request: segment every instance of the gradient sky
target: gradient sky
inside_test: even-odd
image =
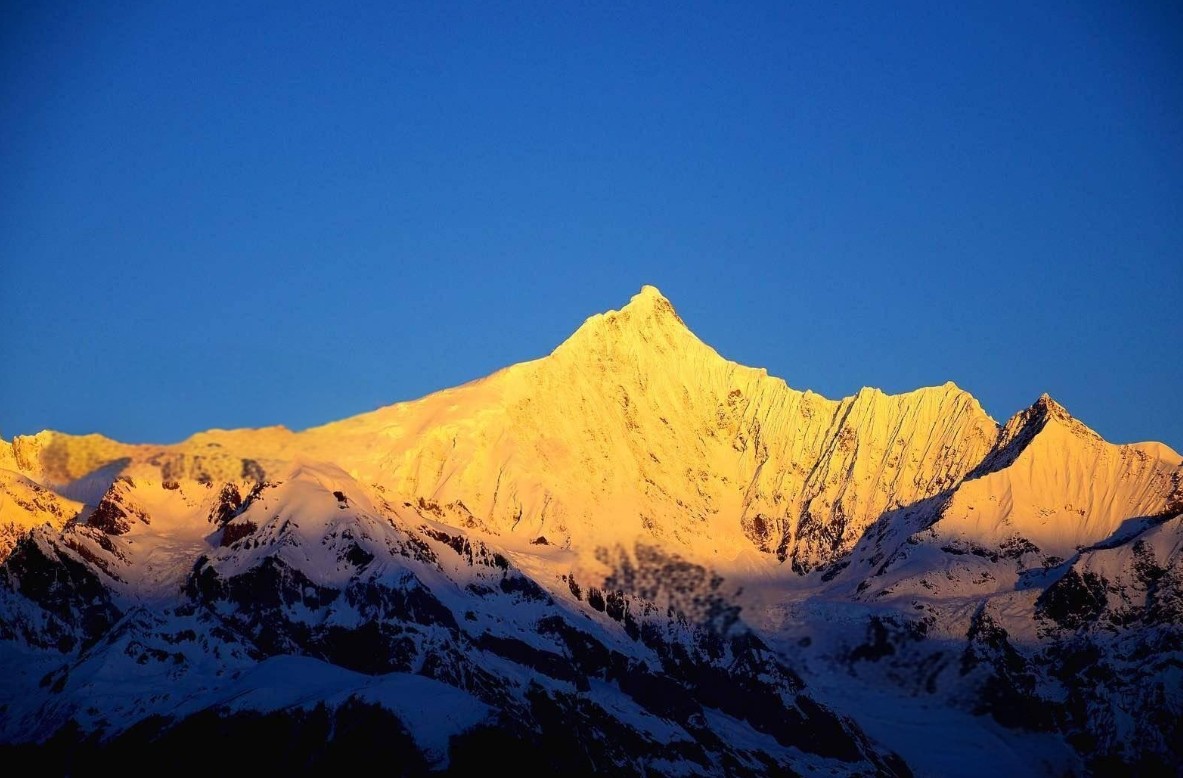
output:
[[[4,3],[0,25],[0,432],[5,438],[46,428],[168,443],[209,427],[318,424],[454,385],[548,352],[595,312],[622,306],[645,282],[659,286],[698,335],[724,355],[834,398],[872,384],[892,393],[951,380],[974,393],[1000,422],[1046,391],[1115,443],[1155,438],[1183,450],[1183,9],[1178,3],[439,3],[355,5],[344,12],[324,3]]]

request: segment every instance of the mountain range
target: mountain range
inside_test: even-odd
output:
[[[910,775],[1178,773],[1183,758],[1183,458],[1163,444],[1110,445],[1046,394],[1001,425],[954,383],[891,396],[870,388],[834,401],[723,358],[694,335],[659,291],[647,285],[624,308],[591,317],[549,355],[445,391],[299,432],[280,427],[201,432],[175,445],[125,444],[105,437],[44,432],[0,443],[0,751],[34,755],[53,771],[73,772],[136,757],[180,766],[194,745],[240,746],[259,767],[310,771],[387,755],[401,774],[468,773],[503,762],[524,770],[660,775]]]

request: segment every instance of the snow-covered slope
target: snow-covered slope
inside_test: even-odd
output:
[[[1004,428],[1000,444],[975,475],[959,486],[935,529],[942,537],[993,546],[1016,537],[1029,541],[1046,554],[1065,558],[1081,547],[1092,544],[1119,532],[1124,522],[1141,517],[1154,516],[1183,509],[1180,456],[1161,444],[1118,446],[1108,444],[1045,394],[1029,409],[1013,417]]]
[[[1045,395],[1007,424],[993,451],[953,490],[884,515],[849,555],[787,591],[773,583],[752,596],[751,611],[763,614],[765,635],[794,660],[824,699],[880,735],[921,773],[945,774],[945,752],[932,752],[924,736],[884,720],[875,708],[905,697],[904,715],[931,715],[935,727],[950,719],[935,712],[952,708],[979,716],[976,728],[960,727],[955,739],[967,750],[989,751],[998,729],[1010,730],[1007,747],[1029,762],[1018,774],[1130,771],[1171,774],[1183,764],[1178,722],[1183,714],[1183,675],[1179,672],[1183,631],[1183,497],[1179,456],[1161,444],[1109,445]],[[1046,733],[1056,733],[1062,741],[1046,741]]]
[[[42,527],[22,539],[0,572],[0,742],[46,744],[40,756],[101,764],[126,749],[183,753],[200,744],[211,721],[229,723],[220,740],[245,745],[260,714],[300,732],[309,716],[324,717],[330,730],[351,722],[387,728],[379,743],[426,771],[504,758],[520,759],[542,771],[688,775],[761,775],[774,765],[808,774],[907,774],[898,759],[870,742],[857,727],[814,702],[799,680],[731,610],[702,607],[722,601],[708,570],[660,553],[631,569],[644,578],[678,569],[682,579],[646,596],[580,584],[564,570],[571,553],[541,545],[493,546],[486,538],[434,522],[410,506],[391,507],[335,466],[301,461],[274,481],[185,490],[122,476],[88,517],[57,532]]]
[[[279,732],[305,764],[340,763],[346,750],[305,754],[299,743],[341,731],[397,749],[412,772],[497,758],[530,759],[535,769],[665,774],[760,774],[782,767],[805,773],[905,773],[896,750],[921,774],[945,774],[965,753],[990,753],[1008,741],[1008,773],[1038,775],[1110,768],[1177,769],[1183,756],[1171,726],[1183,704],[1177,652],[1183,460],[1162,444],[1109,445],[1046,395],[999,428],[973,397],[950,383],[890,397],[872,388],[835,402],[725,359],[695,336],[656,288],[646,287],[622,309],[593,316],[549,355],[456,388],[311,429],[210,430],[173,445],[127,445],[101,436],[43,433],[0,444],[0,522],[11,528],[0,568],[0,742],[31,743],[98,763],[127,747],[167,757],[204,738]]]
[[[5,559],[18,539],[32,528],[45,524],[59,529],[80,511],[82,504],[68,499],[53,491],[12,470],[0,468],[0,560]]]

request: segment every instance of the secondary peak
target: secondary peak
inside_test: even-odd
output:
[[[1060,419],[1072,419],[1071,414],[1060,404],[1051,397],[1048,393],[1043,392],[1031,407],[1030,410],[1033,414]]]

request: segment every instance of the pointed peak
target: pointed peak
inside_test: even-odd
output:
[[[1032,405],[1014,414],[1002,428],[994,450],[966,478],[974,478],[1010,465],[1047,429],[1055,430],[1056,436],[1065,433],[1077,439],[1098,442],[1103,440],[1097,433],[1075,418],[1045,391]],[[1063,438],[1052,438],[1062,442]]]
[[[650,285],[643,285],[638,293],[632,296],[628,304],[617,312],[609,312],[639,320],[645,317],[662,316],[669,316],[684,328],[685,324],[675,311],[671,302],[660,291],[657,287]]]
[[[1031,427],[1041,429],[1052,421],[1065,422],[1069,427],[1087,429],[1068,412],[1066,408],[1051,397],[1048,393],[1044,392],[1031,405],[1015,414],[1007,423],[1006,427]]]
[[[1026,413],[1029,417],[1041,420],[1041,427],[1053,421],[1078,438],[1106,442],[1099,434],[1074,416],[1062,405],[1045,392],[1036,401]]]
[[[676,343],[682,343],[688,339],[698,342],[667,298],[655,286],[645,285],[620,310],[612,310],[589,317],[577,331],[555,351],[571,351],[578,344],[598,350],[624,348],[630,352],[643,348],[666,352]]]
[[[669,300],[661,292],[658,288],[652,285],[646,284],[641,287],[638,293],[633,296],[630,301],[630,305],[647,302],[662,301],[668,304]]]
[[[1051,397],[1048,393],[1043,392],[1029,408],[1019,414],[1029,420],[1038,420],[1042,422],[1053,419],[1067,422],[1071,422],[1083,427],[1069,412],[1066,408]]]
[[[1042,392],[1033,405],[1034,408],[1038,408],[1042,410],[1060,411],[1066,413],[1066,409],[1052,398],[1047,392]]]

